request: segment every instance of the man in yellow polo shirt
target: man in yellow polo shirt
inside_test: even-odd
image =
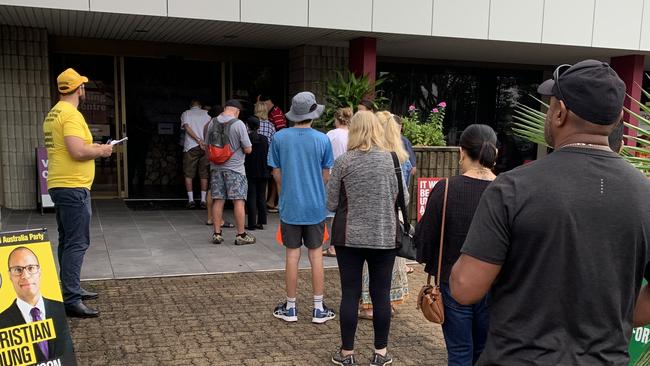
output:
[[[84,83],[89,80],[69,67],[57,77],[57,86],[59,94],[59,101],[50,111],[43,122],[44,139],[48,154],[48,191],[55,205],[57,223],[59,236],[58,253],[60,268],[60,276],[66,313],[70,316],[79,317],[97,317],[99,312],[86,306],[81,300],[95,298],[97,294],[83,290],[80,285],[80,273],[85,253],[90,243],[90,228],[91,212],[90,189],[94,179],[95,167],[94,159],[111,156],[113,147],[109,144],[103,145],[93,143],[93,138],[83,116],[77,109],[80,103],[85,97]]]

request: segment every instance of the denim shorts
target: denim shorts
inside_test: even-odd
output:
[[[224,169],[211,169],[211,193],[213,199],[226,200],[246,200],[247,197],[248,185],[246,176],[230,170]]]

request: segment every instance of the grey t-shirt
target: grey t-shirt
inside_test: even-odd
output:
[[[251,147],[252,144],[249,138],[246,126],[242,121],[237,119],[236,121],[232,121],[229,132],[229,137],[231,148],[234,152],[233,156],[223,164],[219,165],[212,163],[210,165],[212,170],[220,170],[227,169],[245,175],[245,168],[244,164],[245,160],[245,155],[242,149]],[[225,123],[237,118],[221,114],[209,122],[208,131],[209,131],[213,123]]]
[[[484,192],[461,252],[486,262],[502,266],[491,292],[489,331],[485,348],[477,365],[627,365],[634,307],[644,274],[648,278],[650,274],[650,211],[646,198],[650,195],[650,181],[615,153],[583,148],[565,148],[556,151],[547,157],[500,175]]]

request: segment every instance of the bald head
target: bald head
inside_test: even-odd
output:
[[[8,258],[8,268],[10,276],[17,298],[18,298],[34,307],[41,297],[40,288],[40,278],[41,272],[38,259],[34,252],[28,248],[24,247],[18,247],[11,252]]]

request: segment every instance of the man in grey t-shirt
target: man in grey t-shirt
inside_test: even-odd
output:
[[[253,244],[257,239],[244,231],[245,212],[245,202],[247,195],[247,182],[244,165],[245,155],[252,152],[252,146],[246,127],[242,121],[237,118],[242,107],[239,101],[232,99],[227,101],[223,112],[208,124],[207,128],[208,134],[215,123],[229,124],[228,135],[229,144],[234,154],[223,164],[210,163],[211,171],[211,193],[213,200],[212,208],[214,231],[212,239],[213,244],[221,244],[224,240],[221,229],[221,225],[225,200],[232,200],[234,207],[234,218],[237,235],[235,239],[235,245]]]

